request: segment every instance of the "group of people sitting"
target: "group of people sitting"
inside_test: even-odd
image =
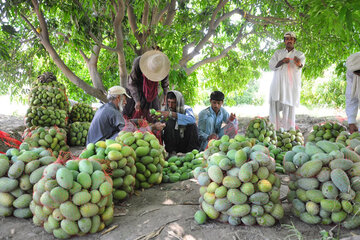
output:
[[[88,132],[87,143],[94,143],[101,140],[110,139],[115,139],[118,134],[124,127],[135,119],[143,119],[148,121],[151,130],[165,146],[165,150],[171,155],[178,153],[184,153],[192,151],[193,149],[204,150],[211,139],[220,139],[224,134],[224,129],[237,129],[237,124],[236,115],[232,113],[230,114],[222,107],[224,100],[224,94],[219,91],[212,92],[210,96],[210,106],[200,112],[198,118],[198,125],[192,107],[185,105],[184,98],[181,92],[174,90],[168,91],[169,81],[168,77],[170,68],[170,63],[168,58],[165,54],[158,50],[152,50],[135,59],[129,77],[128,88],[126,89],[120,86],[114,86],[109,89],[107,95],[108,102],[100,107],[95,114]],[[163,91],[163,100],[160,102],[158,95],[158,87],[160,81]],[[155,109],[157,113],[151,112],[150,109]],[[164,106],[162,111],[160,105]]]

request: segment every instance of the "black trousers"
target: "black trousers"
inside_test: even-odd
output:
[[[186,125],[183,138],[180,137],[180,133],[179,130],[175,130],[176,120],[170,119],[166,122],[166,127],[164,128],[163,139],[165,146],[166,151],[170,153],[174,151],[176,152],[180,152],[185,153],[192,151],[194,149],[199,149],[200,146],[198,138],[198,131],[197,127],[195,123],[194,124]]]

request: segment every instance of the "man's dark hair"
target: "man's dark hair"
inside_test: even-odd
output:
[[[169,92],[167,95],[167,99],[176,99],[176,97],[174,93],[173,92]]]
[[[224,101],[224,94],[220,91],[216,91],[212,92],[210,96],[210,100],[220,101]]]

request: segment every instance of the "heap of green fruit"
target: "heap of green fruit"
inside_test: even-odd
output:
[[[296,129],[291,129],[288,131],[284,131],[283,129],[279,129],[281,130],[277,131],[277,145],[276,143],[277,148],[281,148],[281,150],[286,152],[291,150],[294,146],[300,145],[304,145],[304,138],[302,133],[301,133],[300,129],[294,130]]]
[[[70,124],[69,125],[69,137],[68,141],[70,146],[84,146],[86,145],[86,141],[89,128],[91,123],[89,122],[74,122]]]
[[[274,158],[276,162],[276,172],[283,173],[285,172],[283,166],[283,159],[286,153],[286,152],[291,151],[294,146],[299,146],[304,145],[304,138],[300,130],[298,128],[297,130],[291,129],[289,131],[285,131],[281,127],[277,133],[277,143],[275,147],[275,145],[271,145],[269,146],[270,156]]]
[[[54,163],[46,167],[44,171],[44,176],[34,187],[34,191],[33,200],[30,204],[30,209],[33,214],[33,223],[38,226],[43,226],[46,232],[51,233],[57,238],[68,238],[75,235],[82,236],[91,233],[95,233],[102,230],[111,223],[113,219],[114,207],[112,199],[112,193],[113,189],[111,180],[101,169],[101,165],[97,162],[84,159],[79,161],[68,161],[65,166],[58,163]]]
[[[6,155],[0,153],[0,216],[6,217],[12,215],[19,218],[29,218],[33,216],[29,208],[30,202],[32,201],[33,191],[33,185],[37,183],[41,179],[44,170],[46,166],[56,161],[56,157],[51,156],[51,152],[42,148],[34,148],[29,151],[29,145],[26,143],[22,143],[19,150],[14,148],[7,149]]]
[[[136,158],[135,151],[131,147],[119,144],[113,140],[109,139],[105,141],[99,141],[95,143],[89,143],[84,151],[80,154],[79,158],[81,159],[96,160],[101,164],[101,168],[112,178],[113,184],[113,196],[115,200],[123,200],[127,198],[132,195],[134,191],[135,179],[136,172],[135,159]]]
[[[308,142],[317,142],[323,140],[327,140],[331,142],[335,142],[336,139],[342,131],[346,131],[346,127],[341,124],[337,122],[324,122],[326,123],[317,124],[313,126],[313,130],[309,135],[307,139]]]
[[[347,131],[342,131],[336,139],[336,142],[339,143],[343,144],[344,146],[348,145],[350,144],[348,144],[350,140],[355,139],[356,139],[360,140],[360,132],[355,132],[351,134]]]
[[[27,111],[25,118],[25,120],[27,127],[38,126],[55,126],[55,125],[61,128],[65,128],[67,124],[67,114],[65,110],[57,109],[53,107],[35,106],[31,106]]]
[[[324,140],[319,141],[316,143],[308,142],[305,147],[301,146],[296,146],[290,151],[286,153],[284,160],[284,167],[286,171],[290,176],[288,199],[292,204],[292,212],[303,221],[309,224],[341,224],[344,228],[353,229],[360,226],[360,215],[358,214],[360,210],[360,141],[355,138],[349,142],[350,146],[346,147],[340,144]]]
[[[177,157],[179,156],[174,156],[170,157],[166,163],[163,169],[163,177],[162,182],[165,183],[171,182],[172,183],[189,179],[193,177],[192,169],[193,170],[202,165],[202,161],[203,157],[201,152],[200,154],[195,148],[192,152],[189,152],[184,155],[186,156]]]
[[[64,90],[54,87],[41,85],[36,87],[35,87],[31,90],[29,98],[29,102],[31,106],[37,106],[52,107],[56,109],[66,110],[64,111],[68,112],[69,110],[69,103],[65,94]]]
[[[29,102],[30,106],[26,113],[25,120],[27,127],[38,126],[44,127],[49,126],[56,126],[61,128],[65,128],[67,124],[68,113],[69,109],[69,103],[66,96],[65,89],[64,85],[56,81],[56,77],[50,72],[46,72],[38,77],[37,81],[33,87],[30,93],[29,98]]]
[[[264,143],[266,147],[267,146],[271,144],[276,145],[277,141],[277,138],[275,129],[273,124],[266,118],[263,118],[257,117],[250,121],[250,122],[246,130],[246,137],[251,138],[255,138],[260,142]]]
[[[72,108],[69,117],[71,122],[91,122],[94,116],[94,111],[90,105],[83,103],[76,103]]]
[[[121,144],[129,146],[134,149],[136,156],[135,163],[137,171],[136,176],[135,188],[149,188],[155,184],[160,184],[162,181],[162,172],[165,165],[165,151],[163,146],[159,142],[157,138],[152,133],[148,132],[139,132],[141,131],[131,132],[121,131],[115,140]]]
[[[255,145],[252,147],[247,146],[231,150],[226,154],[220,152],[210,155],[207,160],[209,166],[205,169],[199,167],[194,170],[194,175],[200,185],[200,209],[196,212],[194,217],[196,222],[200,224],[205,223],[208,218],[233,225],[253,225],[257,223],[262,226],[272,226],[284,216],[284,210],[280,201],[280,187],[281,183],[280,179],[275,173],[275,161],[269,155],[268,149],[262,145]]]
[[[56,127],[33,127],[31,128],[26,130],[25,133],[25,137],[24,142],[28,143],[30,147],[43,147],[50,150],[55,157],[58,157],[60,151],[67,152],[69,151],[69,146],[67,145],[66,138],[66,132],[64,129]]]

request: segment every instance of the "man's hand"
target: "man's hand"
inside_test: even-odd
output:
[[[285,58],[281,60],[283,61],[281,62],[285,63],[289,63],[290,62],[290,58]]]
[[[227,119],[231,122],[235,120],[236,118],[236,114],[235,113],[231,113],[229,119]]]
[[[141,109],[140,102],[136,102],[135,107],[136,112],[137,111],[140,111]]]
[[[162,131],[166,125],[165,123],[157,122],[155,124],[154,122],[153,129],[154,130]]]
[[[169,113],[171,112],[167,111],[158,111],[161,113],[161,117],[162,115],[164,119],[168,118],[169,117]]]
[[[302,64],[299,58],[295,56],[294,58],[294,62],[298,67],[302,67]]]
[[[288,58],[284,58],[278,62],[276,66],[276,68],[279,67],[285,63],[289,63],[290,61],[290,59]]]
[[[217,133],[216,135],[215,133],[210,135],[209,134],[208,138],[209,142],[211,139],[218,139]]]
[[[351,134],[358,131],[358,129],[356,125],[357,124],[349,124],[349,130],[350,134]]]

